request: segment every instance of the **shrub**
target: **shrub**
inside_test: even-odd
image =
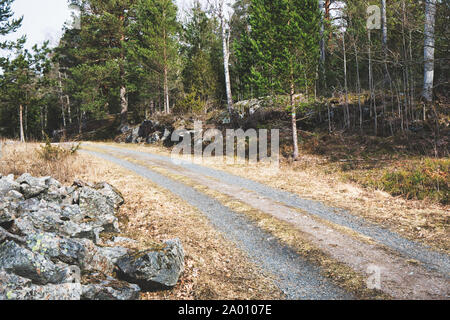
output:
[[[197,97],[196,93],[190,93],[183,99],[177,102],[176,106],[172,109],[175,114],[185,114],[191,112],[197,114],[205,112],[206,104]]]
[[[445,159],[441,160],[437,159],[425,159],[419,162],[406,162],[399,165],[394,170],[385,170],[380,180],[371,180],[370,184],[395,196],[402,195],[409,199],[416,199],[420,200],[429,199],[438,201],[445,205],[449,204],[449,185],[450,159]]]
[[[80,144],[75,145],[71,145],[68,149],[62,147],[58,145],[52,145],[49,138],[47,136],[45,145],[41,146],[40,145],[40,150],[36,150],[40,158],[46,161],[57,161],[62,160],[68,157],[68,156],[76,154],[80,147]]]
[[[19,176],[24,173],[29,173],[34,176],[51,176],[63,183],[71,183],[80,172],[84,172],[85,168],[83,163],[79,161],[77,152],[80,147],[79,145],[73,146],[66,149],[59,146],[53,146],[47,141],[44,146],[34,143],[16,143],[2,146],[2,156],[0,159],[0,174],[12,174]]]

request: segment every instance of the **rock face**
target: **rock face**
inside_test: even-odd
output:
[[[143,288],[150,290],[170,288],[176,285],[181,274],[184,270],[184,252],[180,242],[177,238],[176,240],[166,241],[162,249],[156,250],[152,250],[140,252],[136,254],[128,254],[119,259],[116,263],[119,269],[119,277],[125,280],[138,284]]]
[[[123,246],[129,244],[134,247],[138,242],[120,236],[119,222],[116,216],[117,211],[124,202],[123,197],[117,189],[106,183],[92,185],[77,181],[70,187],[65,187],[51,177],[38,178],[25,174],[14,181],[14,176],[0,176],[0,300],[133,300],[138,299],[141,289],[137,284],[144,283],[143,289],[172,287],[176,284],[184,267],[184,256],[180,241],[167,242],[163,250],[147,250],[143,253],[137,253]],[[125,269],[131,283],[113,278],[113,274],[122,274]],[[101,235],[105,232],[117,234],[112,240],[103,242]],[[92,275],[85,279],[85,274]],[[134,260],[130,257],[141,257]]]
[[[145,120],[143,123],[133,128],[128,128],[128,135],[125,139],[125,143],[141,143],[154,144],[159,142],[163,142],[164,144],[169,146],[172,144],[171,140],[171,136],[174,129],[173,127],[160,124],[160,122],[151,120]]]

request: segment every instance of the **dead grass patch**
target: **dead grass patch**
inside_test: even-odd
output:
[[[73,153],[68,151],[64,156],[57,156],[47,157],[43,156],[45,145],[37,143],[19,143],[10,141],[2,145],[0,161],[0,174],[13,174],[17,177],[25,173],[29,173],[34,176],[40,177],[45,176],[51,176],[59,181],[63,183],[72,183],[75,179],[75,177],[87,169],[79,159],[76,149]],[[61,147],[52,147],[56,150]]]

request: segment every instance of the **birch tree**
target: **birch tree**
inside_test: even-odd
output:
[[[423,93],[423,98],[427,103],[431,103],[433,99],[434,66],[435,38],[435,27],[436,5],[436,0],[425,0],[425,15],[424,38],[424,70]],[[424,109],[424,121],[426,117],[426,113]]]
[[[226,18],[226,14],[225,9],[226,7],[225,0],[214,0],[216,1],[207,0],[213,12],[217,17],[219,19],[221,31],[223,53],[224,69],[225,85],[227,100],[227,106],[230,113],[233,111],[233,101],[230,76],[230,35],[231,35],[229,19]]]

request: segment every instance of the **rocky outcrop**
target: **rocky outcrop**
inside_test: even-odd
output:
[[[124,142],[127,143],[139,143],[154,144],[160,142],[167,146],[171,146],[171,136],[175,129],[171,126],[162,124],[158,121],[150,120],[145,120],[144,122],[137,126],[128,129]]]
[[[78,181],[68,188],[50,177],[37,178],[25,173],[14,181],[14,176],[0,176],[0,300],[77,300],[82,299],[105,300],[138,300],[140,291],[161,288],[169,288],[175,286],[184,268],[184,254],[180,242],[176,240],[167,242],[162,250],[156,249],[139,252],[127,248],[127,244],[136,248],[137,241],[121,237],[117,212],[125,200],[119,191],[107,183],[89,184]],[[103,241],[101,235],[107,231],[110,241]],[[120,280],[113,277],[120,274]],[[112,238],[109,234],[117,234]]]

